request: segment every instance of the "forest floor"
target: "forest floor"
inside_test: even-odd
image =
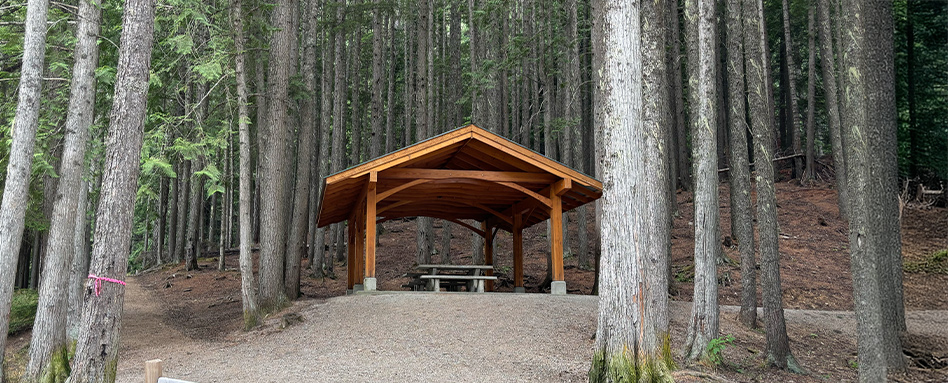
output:
[[[337,279],[303,278],[303,298],[250,332],[241,331],[240,279],[235,255],[226,257],[227,271],[217,272],[215,258],[201,259],[199,271],[186,272],[179,263],[128,278],[118,382],[140,382],[145,359],[164,358],[166,375],[200,382],[299,381],[584,381],[592,353],[598,300],[590,294],[596,272],[577,268],[577,256],[565,259],[568,296],[557,297],[546,294],[465,294],[397,293],[345,296],[345,266],[336,264]],[[718,268],[721,310],[721,333],[735,337],[723,352],[724,363],[719,366],[689,366],[678,375],[679,381],[718,380],[742,382],[804,382],[855,381],[857,364],[847,228],[838,215],[835,191],[824,185],[808,188],[785,182],[778,184],[781,276],[791,350],[809,374],[796,375],[765,367],[765,333],[760,329],[748,330],[735,320],[740,290],[740,265],[723,264]],[[948,247],[948,209],[906,207],[903,212],[902,239],[906,270],[904,281],[908,328],[904,344],[911,366],[907,374],[890,377],[903,382],[948,382],[948,260],[931,263],[932,254]],[[678,193],[679,216],[675,219],[673,232],[672,345],[682,344],[690,310],[693,246],[692,199],[690,193]],[[377,272],[380,291],[399,291],[414,263],[415,226],[413,220],[387,221],[379,246]],[[537,286],[545,278],[548,243],[542,224],[525,231],[525,281],[530,293],[548,292]],[[510,234],[498,233],[499,248],[495,257],[498,292],[512,291]],[[470,233],[456,227],[450,256],[455,263],[470,263]],[[728,191],[722,182],[720,195],[722,239],[730,236]],[[29,339],[28,333],[11,336],[7,353],[20,352]],[[725,246],[725,254],[735,261],[739,259],[736,246]],[[436,223],[435,238],[440,238],[440,225]]]

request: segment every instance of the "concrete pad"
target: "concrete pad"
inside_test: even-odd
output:
[[[567,294],[566,283],[565,281],[553,281],[551,284],[551,294],[554,295],[565,295]]]

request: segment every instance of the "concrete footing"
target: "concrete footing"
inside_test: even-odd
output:
[[[364,279],[364,291],[376,291],[377,289],[377,282],[376,278],[368,278],[368,277]],[[564,295],[565,293],[565,286],[564,288]]]
[[[526,291],[524,287],[515,287],[513,292],[516,293],[526,293]]]
[[[355,284],[353,287],[352,291],[355,292],[359,291],[363,291],[364,290],[364,286],[361,284]]]
[[[565,281],[553,281],[551,284],[551,294],[554,295],[565,295],[567,294],[566,283]]]

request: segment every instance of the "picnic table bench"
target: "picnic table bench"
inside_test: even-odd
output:
[[[421,287],[425,287],[431,291],[440,291],[440,287],[446,287],[449,291],[454,290],[459,290],[461,286],[465,286],[468,292],[484,292],[484,280],[496,280],[497,277],[490,275],[485,275],[486,271],[493,271],[493,266],[487,265],[450,265],[422,264],[417,267],[419,271],[406,274],[414,279],[402,287],[410,287],[414,290],[418,291]]]

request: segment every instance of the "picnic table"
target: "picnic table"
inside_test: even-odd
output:
[[[431,291],[440,291],[441,287],[445,287],[449,291],[459,291],[463,285],[470,292],[484,292],[484,280],[497,280],[495,276],[486,274],[494,268],[490,265],[460,265],[438,264],[423,264],[417,266],[417,271],[408,273],[407,276],[411,277],[412,281],[402,287],[409,287],[416,291],[423,289]]]

